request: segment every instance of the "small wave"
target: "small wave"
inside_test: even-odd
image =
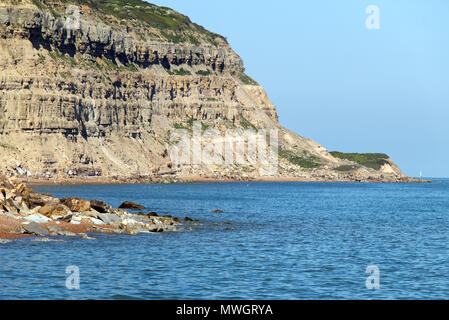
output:
[[[118,295],[114,295],[109,298],[109,299],[114,300],[141,300],[141,298],[139,298],[132,296],[120,294],[116,294]]]

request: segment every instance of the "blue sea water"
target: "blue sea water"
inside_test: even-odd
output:
[[[449,180],[439,180],[429,184],[361,184],[339,183],[239,183],[148,185],[66,186],[37,186],[36,190],[60,197],[73,195],[89,199],[101,199],[115,206],[126,200],[143,204],[150,210],[183,218],[187,216],[202,220],[202,225],[182,233],[144,234],[136,236],[114,235],[94,235],[98,240],[68,239],[64,242],[34,242],[30,239],[21,239],[0,246],[0,299],[447,299],[449,295]],[[66,289],[66,266],[78,266],[80,271],[80,290]],[[377,266],[380,271],[380,290],[366,289],[367,266]],[[223,214],[211,213],[217,209],[224,210]]]

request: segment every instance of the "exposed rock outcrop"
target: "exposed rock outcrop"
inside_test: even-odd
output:
[[[203,130],[215,129],[223,133],[230,128],[241,133],[247,129],[279,129],[279,165],[274,176],[303,178],[312,180],[373,181],[403,181],[407,180],[390,159],[381,169],[375,169],[343,159],[337,158],[316,142],[299,136],[279,126],[276,109],[261,86],[244,74],[243,60],[231,49],[225,38],[208,31],[173,10],[135,1],[62,1],[0,0],[0,169],[4,174],[21,176],[27,179],[38,178],[101,177],[107,178],[150,177],[210,177],[218,179],[244,180],[265,175],[258,164],[239,164],[215,165],[200,163],[173,164],[170,154],[174,142],[169,138],[176,128],[193,132],[193,120],[200,122]]]
[[[18,184],[0,175],[0,238],[9,238],[20,237],[24,235],[47,236],[79,236],[86,239],[90,239],[84,232],[124,234],[134,235],[143,232],[160,232],[177,231],[177,226],[181,226],[180,220],[175,218],[163,217],[149,215],[136,215],[121,209],[115,209],[103,202],[96,200],[89,201],[72,197],[68,199],[60,199],[47,195],[40,194],[23,184]]]

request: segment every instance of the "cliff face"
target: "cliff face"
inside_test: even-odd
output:
[[[215,129],[222,133],[231,129],[242,133],[246,130],[277,129],[279,140],[279,164],[277,172],[271,175],[337,180],[370,179],[396,180],[405,178],[391,160],[384,157],[374,167],[343,156],[335,157],[315,142],[301,137],[281,127],[278,122],[276,110],[261,87],[245,74],[242,60],[231,48],[225,39],[193,23],[186,17],[168,8],[162,8],[139,1],[77,1],[0,0],[0,170],[5,173],[41,177],[52,177],[94,175],[108,177],[152,176],[166,174],[183,177],[198,176],[221,178],[241,178],[256,177],[262,174],[258,163],[220,165],[189,163],[174,165],[169,155],[174,143],[170,138],[175,129],[183,129],[187,132],[194,132],[194,120],[201,124],[202,131]]]

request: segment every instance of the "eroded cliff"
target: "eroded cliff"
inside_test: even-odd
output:
[[[407,179],[387,156],[373,155],[374,161],[367,164],[354,158],[333,155],[316,142],[297,135],[279,126],[276,109],[261,86],[245,74],[242,60],[231,48],[225,38],[208,31],[171,9],[159,7],[138,0],[126,1],[99,1],[77,0],[68,1],[0,0],[0,170],[6,174],[39,177],[97,176],[106,177],[151,177],[167,175],[182,177],[200,176],[217,178],[244,179],[263,175],[257,163],[239,164],[215,164],[193,163],[173,164],[170,153],[174,143],[170,137],[177,128],[193,133],[195,122],[200,123],[203,132],[213,129],[223,133],[229,130],[240,132],[250,129],[254,131],[277,129],[279,138],[277,171],[268,175],[321,180],[380,180],[399,181]]]

